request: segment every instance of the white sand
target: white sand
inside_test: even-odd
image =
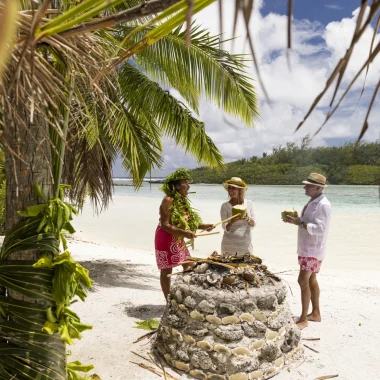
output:
[[[129,362],[145,362],[131,353],[133,350],[146,356],[150,349],[149,339],[133,345],[136,339],[146,332],[133,328],[135,321],[154,317],[159,319],[164,309],[164,301],[159,288],[158,272],[154,264],[154,256],[147,251],[118,248],[75,240],[70,242],[70,250],[79,261],[86,261],[96,281],[95,291],[91,292],[86,302],[76,304],[75,309],[79,314],[83,322],[93,324],[93,330],[85,332],[84,338],[72,347],[72,359],[95,364],[95,372],[104,380],[157,379],[159,377]],[[367,269],[352,269],[336,270],[325,264],[319,277],[321,289],[322,323],[310,323],[308,328],[303,330],[303,337],[320,338],[320,341],[302,341],[308,346],[318,351],[317,353],[305,348],[305,360],[291,365],[275,378],[281,380],[314,379],[319,376],[339,374],[339,380],[378,380],[380,376],[380,366],[378,345],[380,338],[379,320],[380,310],[380,279],[376,270],[368,264],[371,258],[359,256],[366,264]],[[288,294],[288,301],[295,316],[300,312],[300,294],[297,282],[296,257],[292,256],[289,260],[281,260],[284,264],[269,265],[272,271],[294,270],[281,275],[288,283],[294,295]],[[177,378],[185,379],[186,377],[169,370]],[[348,267],[355,267],[352,261]],[[327,252],[332,256],[334,252]]]
[[[147,196],[115,196],[111,207],[97,219],[87,205],[82,215],[73,222],[78,231],[69,245],[74,257],[89,267],[96,283],[86,302],[73,305],[84,323],[93,324],[93,330],[84,332],[84,338],[71,347],[72,360],[95,364],[95,371],[103,380],[158,379],[155,375],[131,363],[144,361],[130,353],[134,351],[146,354],[151,349],[148,339],[134,345],[133,342],[146,331],[133,328],[135,320],[160,318],[164,309],[164,300],[160,290],[158,274],[153,253],[154,232],[158,219],[158,209],[161,199]],[[321,290],[322,323],[311,323],[303,332],[304,337],[320,338],[320,341],[303,341],[306,345],[318,351],[317,353],[305,348],[305,362],[291,364],[289,373],[286,369],[275,379],[280,380],[314,379],[319,376],[338,374],[340,380],[380,380],[379,344],[380,338],[380,261],[378,257],[380,249],[380,211],[376,203],[373,208],[364,213],[357,213],[355,208],[334,209],[329,235],[327,253],[319,278]],[[273,272],[289,271],[281,275],[293,291],[288,293],[288,301],[295,316],[300,314],[300,295],[297,279],[298,270],[296,254],[296,227],[282,223],[279,217],[281,210],[287,208],[287,204],[274,206],[270,204],[257,207],[259,222],[254,231],[254,242],[255,252]],[[205,199],[196,204],[205,222],[217,222],[219,218],[220,199]],[[220,248],[221,234],[197,239],[194,256],[205,256]],[[178,379],[182,375],[174,374]]]

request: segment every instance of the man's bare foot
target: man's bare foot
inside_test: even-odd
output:
[[[302,330],[303,329],[307,327],[308,327],[308,321],[306,320],[302,320],[304,321],[298,320],[300,321],[296,322],[296,324],[298,327],[298,328]]]
[[[317,322],[321,322],[322,319],[320,315],[319,314],[315,314],[311,313],[307,315],[307,320],[310,321]]]

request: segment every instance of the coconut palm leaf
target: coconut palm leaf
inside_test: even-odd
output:
[[[2,8],[0,11],[0,37],[1,35],[0,44],[0,84],[1,82],[2,74],[10,55],[12,43],[13,43],[16,32],[16,28],[18,16],[18,3],[12,0],[7,0],[5,3],[6,7]]]
[[[212,141],[205,132],[204,124],[192,116],[191,111],[172,96],[168,91],[164,91],[158,84],[150,80],[134,66],[128,63],[124,63],[120,69],[120,87],[125,99],[129,99],[126,105],[130,113],[136,116],[142,113],[151,123],[156,122],[160,130],[167,136],[172,138],[177,144],[182,146],[200,161],[207,161],[210,166],[220,168],[223,166],[223,159]],[[141,93],[145,94],[144,99],[139,96]]]
[[[4,343],[0,343],[0,379],[4,378],[10,379],[16,375],[24,379],[34,379],[38,378],[48,380],[55,379],[64,380],[66,360],[64,352],[64,343],[60,337],[56,335],[50,336],[42,331],[46,318],[46,309],[54,303],[50,292],[53,275],[53,270],[45,268],[33,268],[33,262],[12,261],[0,266],[0,285],[14,290],[32,299],[38,299],[40,303],[33,303],[28,301],[15,299],[8,297],[0,296],[0,338]]]
[[[240,119],[248,126],[253,126],[255,120],[258,116],[258,102],[252,82],[245,72],[247,57],[242,55],[233,55],[226,51],[219,49],[222,42],[219,37],[210,35],[208,31],[194,25],[190,31],[192,44],[186,49],[185,32],[181,32],[181,28],[178,28],[135,56],[136,63],[152,77],[167,86],[176,88],[195,111],[198,111],[199,99],[203,96],[231,115]]]

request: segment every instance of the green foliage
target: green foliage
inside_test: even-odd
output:
[[[46,310],[47,320],[44,325],[43,330],[49,334],[59,333],[62,339],[68,344],[74,344],[73,339],[81,339],[81,332],[88,329],[92,329],[92,327],[81,323],[78,315],[69,309],[72,299],[77,295],[83,302],[87,295],[85,289],[91,289],[93,281],[89,277],[88,270],[84,268],[71,257],[70,253],[67,251],[62,254],[57,256],[52,260],[48,255],[42,254],[39,260],[32,266],[36,268],[54,268],[54,276],[52,280],[52,297],[55,302],[54,306],[50,307]]]
[[[300,141],[289,142],[284,147],[280,145],[273,148],[272,154],[263,154],[263,158],[254,156],[249,159],[242,159],[227,164],[225,170],[220,172],[204,167],[197,168],[192,170],[193,183],[222,183],[233,176],[239,176],[248,183],[264,185],[291,185],[300,184],[312,172],[317,172],[326,176],[329,184],[375,185],[380,184],[380,147],[379,142],[370,143],[363,142],[356,146],[352,143],[348,143],[340,147],[309,147],[310,141],[308,136]]]
[[[5,170],[5,156],[4,151],[0,145],[0,234],[4,232],[5,230],[6,205],[6,191]],[[0,113],[0,119],[1,117],[1,111]]]
[[[171,224],[181,229],[190,230],[195,232],[201,223],[201,219],[197,212],[192,208],[190,202],[187,197],[184,197],[180,194],[177,191],[173,197],[174,200],[171,209],[171,221],[170,219]],[[186,213],[188,214],[188,219],[185,218]]]
[[[182,180],[192,181],[191,173],[189,169],[183,168],[178,168],[177,170],[166,177],[164,181],[163,186],[160,187],[160,190],[164,192],[167,196],[174,196],[176,192],[176,190],[174,186],[172,186],[171,182]]]
[[[65,189],[71,189],[71,186],[64,185],[60,185],[59,192],[59,196],[48,201],[40,189],[39,185],[35,184],[34,187],[35,192],[39,198],[43,200],[46,203],[29,206],[25,211],[17,212],[20,216],[29,218],[41,216],[40,223],[36,231],[39,232],[52,233],[57,240],[62,242],[64,249],[67,249],[67,243],[64,235],[67,233],[75,233],[75,230],[70,222],[73,218],[73,214],[77,215],[77,210],[69,203],[63,201]]]
[[[82,365],[82,363],[78,361],[74,361],[74,362],[67,363],[67,380],[88,380],[94,377],[90,376],[92,377],[84,377],[78,374],[78,372],[83,372],[87,373],[95,367],[92,365]]]
[[[348,168],[348,175],[350,179],[351,184],[360,185],[366,184],[371,185],[380,185],[380,166],[358,165],[353,165]]]
[[[5,227],[6,207],[6,183],[5,178],[0,184],[0,232],[1,234],[4,230],[5,232]]]
[[[159,321],[156,321],[158,320],[152,318],[152,319],[140,321],[136,321],[135,324],[137,325],[133,327],[136,328],[145,330],[150,331],[155,330],[157,329],[159,325]]]
[[[35,191],[44,203],[29,207],[19,214],[25,218],[7,233],[0,254],[0,285],[39,302],[33,303],[12,298],[0,296],[0,340],[7,340],[8,344],[0,344],[3,355],[0,358],[0,380],[12,378],[15,373],[24,373],[22,378],[48,380],[63,379],[62,372],[65,373],[66,363],[64,343],[73,344],[73,339],[81,339],[81,332],[92,327],[81,323],[78,315],[69,308],[75,296],[85,301],[87,289],[91,288],[92,283],[87,270],[74,260],[67,250],[60,254],[60,240],[65,248],[67,243],[63,235],[74,230],[71,225],[72,214],[76,212],[71,205],[63,201],[66,185],[60,185],[59,197],[48,200],[39,187],[35,185]],[[14,252],[24,252],[39,249],[40,255],[39,261],[9,261],[9,255]],[[85,372],[93,366],[83,366],[75,361],[73,366],[67,368],[68,379],[79,380],[84,378],[74,372],[76,367],[80,367],[80,371]]]
[[[165,178],[163,186],[160,188],[165,194],[173,199],[173,204],[171,208],[171,216],[170,223],[178,228],[188,230],[195,232],[201,223],[201,219],[197,212],[192,208],[190,202],[187,197],[182,196],[175,188],[172,183],[173,181],[184,180],[192,181],[191,171],[185,168],[179,168]],[[188,243],[193,247],[194,243],[193,239]],[[188,218],[185,217],[187,213]]]

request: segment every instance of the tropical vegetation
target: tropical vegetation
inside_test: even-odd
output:
[[[296,185],[306,178],[310,172],[317,172],[327,176],[329,184],[350,185],[380,185],[380,142],[362,142],[358,145],[354,143],[347,143],[342,146],[327,146],[311,147],[309,137],[291,142],[284,146],[280,145],[273,148],[271,153],[264,153],[262,157],[254,156],[228,163],[224,171],[217,171],[204,167],[197,168],[192,170],[192,176],[195,183],[220,183],[233,176],[239,176],[250,184],[267,185]]]
[[[253,86],[245,73],[245,57],[230,54],[220,49],[220,38],[190,23],[186,0],[155,0],[147,3],[136,0],[88,0],[18,1],[20,12],[9,12],[9,0],[0,0],[0,18],[16,17],[17,33],[3,50],[12,52],[7,63],[1,62],[2,78],[0,89],[0,139],[5,156],[6,194],[6,234],[0,255],[0,379],[83,379],[75,370],[85,372],[92,368],[75,361],[67,364],[65,344],[70,344],[90,327],[82,323],[70,306],[78,298],[84,300],[91,285],[87,270],[75,261],[68,250],[65,235],[75,231],[71,222],[77,210],[68,200],[80,206],[87,195],[98,210],[107,206],[112,194],[112,166],[117,156],[122,156],[124,167],[132,174],[136,187],[152,168],[161,165],[162,137],[171,138],[202,162],[215,168],[223,168],[223,158],[196,116],[201,98],[205,97],[252,127],[257,113],[257,101]],[[195,14],[213,0],[194,0],[192,10]],[[184,101],[178,100],[169,92],[170,88],[176,89]],[[187,34],[180,28],[187,18]]]

